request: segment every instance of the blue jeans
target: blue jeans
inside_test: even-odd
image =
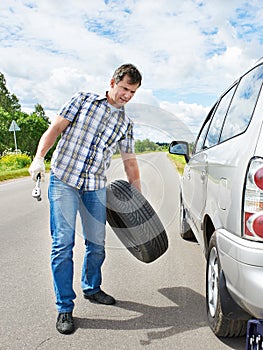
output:
[[[95,191],[85,191],[76,189],[64,183],[60,180],[51,172],[50,177],[49,191],[50,211],[50,227],[52,239],[51,264],[55,294],[56,296],[56,304],[58,312],[71,312],[75,306],[73,301],[76,297],[73,287],[73,249],[75,242],[75,228],[77,213],[79,212],[81,218],[83,233],[85,244],[85,251],[82,272],[82,289],[85,294],[91,295],[99,291],[102,279],[101,274],[101,267],[105,258],[105,235],[106,213],[106,188]]]

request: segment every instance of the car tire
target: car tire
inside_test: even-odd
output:
[[[168,248],[168,240],[166,232],[158,216],[152,207],[142,194],[133,186],[126,181],[122,180],[117,180],[107,185],[107,221],[117,236],[127,249],[139,260],[145,263],[149,263],[159,258]]]
[[[182,200],[181,198],[180,205],[180,233],[181,237],[185,240],[193,241],[197,241],[196,240],[195,236],[186,219],[186,214],[185,209],[182,202]]]
[[[208,320],[209,325],[213,332],[219,337],[234,337],[243,336],[246,332],[246,328],[247,322],[243,320],[238,320],[227,317],[223,314],[221,302],[220,287],[220,274],[222,273],[216,241],[216,237],[214,233],[210,241],[207,260],[206,277],[206,304]]]

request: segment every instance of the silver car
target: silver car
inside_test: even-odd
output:
[[[190,155],[189,149],[191,145],[182,141],[173,141],[170,146],[170,153],[184,155],[187,163],[181,180],[181,236],[185,239],[196,239],[200,245],[207,259],[206,280],[206,300],[208,320],[210,327],[217,336],[228,337],[243,335],[246,331],[247,320],[251,318],[263,319],[263,92],[262,88],[263,80],[263,60],[259,60],[255,66],[239,78],[218,100],[214,105],[203,124]]]

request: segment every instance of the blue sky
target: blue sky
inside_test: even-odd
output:
[[[253,65],[263,54],[263,7],[262,0],[241,1],[237,0],[162,0],[158,1],[146,0],[99,0],[95,2],[90,0],[61,1],[55,0],[9,0],[0,4],[0,70],[5,76],[9,90],[15,93],[25,111],[31,111],[37,103],[41,104],[51,118],[65,101],[78,90],[85,90],[103,93],[108,87],[111,76],[115,68],[123,63],[132,62],[143,72],[143,83],[133,101],[137,105],[156,107],[156,112],[144,118],[144,110],[137,119],[137,124],[145,127],[137,128],[138,137],[144,137],[142,131],[148,124],[148,134],[152,126],[153,139],[156,130],[163,131],[164,138],[178,137],[182,123],[190,130],[194,138],[206,114],[219,95],[242,73]],[[160,113],[161,109],[168,113]]]

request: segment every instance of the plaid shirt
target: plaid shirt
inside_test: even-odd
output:
[[[107,178],[106,180],[105,172],[108,168],[110,164],[112,156],[118,145],[121,151],[128,153],[134,153],[133,130],[133,123],[125,114],[124,107],[112,112],[106,97],[90,93],[86,93],[80,92],[73,96],[59,111],[59,115],[70,121],[69,125],[63,132],[52,157],[51,168],[56,177],[74,188],[88,190],[97,190],[105,187]]]

